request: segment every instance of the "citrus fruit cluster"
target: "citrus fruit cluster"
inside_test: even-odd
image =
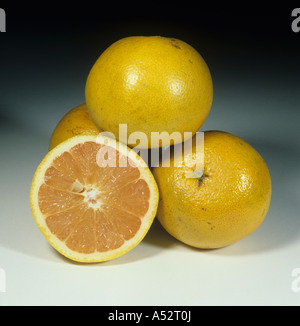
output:
[[[139,37],[121,38],[102,53],[89,72],[85,90],[86,102],[66,113],[54,130],[50,141],[48,153],[39,165],[33,178],[30,195],[32,213],[39,228],[50,244],[64,256],[79,262],[99,262],[114,259],[126,253],[143,240],[156,216],[167,232],[185,244],[202,249],[220,248],[233,243],[253,233],[263,221],[269,208],[271,197],[271,180],[267,165],[256,150],[239,137],[222,131],[204,131],[203,151],[197,151],[196,134],[208,116],[213,101],[213,86],[210,71],[202,56],[191,46],[181,40],[155,36],[151,37]],[[144,149],[169,148],[168,165],[159,165],[151,168],[132,147]],[[189,153],[174,151],[174,147],[186,140],[187,134],[193,147]],[[125,125],[127,134],[121,136],[120,127]],[[141,132],[145,137],[127,137]],[[102,130],[114,137],[104,135]]]

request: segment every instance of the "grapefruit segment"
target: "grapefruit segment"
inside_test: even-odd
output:
[[[52,234],[53,234],[57,237],[62,241],[65,241],[69,235],[70,235],[79,219],[84,213],[86,210],[86,205],[82,204],[81,205],[73,207],[64,211],[53,214],[50,215],[46,217],[46,222],[47,226]]]
[[[34,176],[31,188],[31,206],[34,218],[41,231],[53,247],[65,256],[75,261],[88,262],[98,262],[116,258],[132,249],[143,239],[151,225],[156,213],[158,202],[158,190],[154,178],[146,164],[135,152],[126,146],[106,137],[99,135],[80,135],[67,140],[51,150],[40,164]]]

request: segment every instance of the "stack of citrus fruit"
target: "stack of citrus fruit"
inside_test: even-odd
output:
[[[247,236],[256,230],[265,218],[269,207],[271,195],[271,182],[268,169],[264,161],[254,148],[238,137],[225,132],[215,131],[204,132],[204,151],[197,151],[196,134],[208,116],[212,104],[213,89],[210,71],[200,54],[191,46],[180,40],[154,36],[156,37],[127,37],[116,42],[103,52],[92,68],[87,79],[85,93],[87,102],[68,112],[57,125],[50,140],[49,152],[38,167],[33,179],[30,198],[33,215],[41,231],[53,247],[70,259],[82,262],[99,262],[119,257],[133,248],[143,239],[156,216],[166,231],[185,244],[199,248],[219,248],[233,243]],[[172,156],[151,170],[132,147],[149,149],[181,145],[184,140],[190,140],[192,144],[191,152],[187,154],[183,151],[170,151]],[[204,162],[199,169],[199,161]]]

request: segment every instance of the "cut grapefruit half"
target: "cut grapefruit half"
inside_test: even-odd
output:
[[[75,261],[84,262],[101,262],[116,258],[124,254],[136,246],[143,239],[150,227],[156,214],[159,199],[158,190],[155,180],[147,165],[138,154],[126,146],[110,138],[100,135],[81,135],[69,139],[58,145],[47,154],[38,167],[33,178],[30,195],[31,209],[36,222],[43,235],[55,249],[63,255]]]

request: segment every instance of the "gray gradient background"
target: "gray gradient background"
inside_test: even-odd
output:
[[[300,35],[292,32],[290,15],[293,8],[280,8],[276,11],[260,11],[255,8],[248,12],[208,9],[195,14],[192,9],[178,10],[164,16],[139,18],[128,16],[128,20],[94,15],[86,8],[73,12],[61,11],[50,14],[39,8],[34,12],[28,7],[26,13],[3,7],[7,12],[7,33],[0,33],[0,190],[1,196],[0,225],[0,267],[6,271],[6,293],[0,293],[0,305],[300,305],[300,294],[292,291],[292,270],[300,267],[300,192],[299,147],[300,97]],[[143,242],[127,254],[113,261],[101,264],[85,265],[69,262],[50,247],[36,226],[30,210],[29,195],[31,181],[36,168],[47,152],[50,136],[57,123],[68,110],[84,102],[84,87],[89,70],[101,52],[113,42],[130,35],[159,35],[179,38],[194,46],[203,56],[210,68],[214,84],[214,100],[210,115],[201,130],[219,129],[238,135],[255,147],[268,164],[272,178],[273,192],[271,205],[265,221],[254,234],[226,248],[210,251],[196,250],[181,244],[170,236],[155,222]]]

